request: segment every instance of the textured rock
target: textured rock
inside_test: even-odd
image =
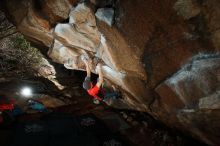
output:
[[[38,76],[41,76],[48,79],[49,80],[54,83],[54,85],[58,87],[60,90],[64,89],[64,86],[59,83],[56,78],[56,71],[54,67],[45,59],[43,57],[43,59],[40,65],[35,67],[37,68],[36,69],[38,73]]]
[[[102,69],[105,78],[109,80],[119,88],[123,94],[123,99],[109,103],[109,105],[118,108],[134,109],[147,112],[168,125],[189,133],[193,136],[211,145],[219,145],[219,105],[220,59],[219,55],[220,41],[219,29],[220,25],[220,12],[218,0],[207,1],[187,0],[169,0],[165,1],[159,0],[138,0],[134,1],[130,0],[123,1],[103,0],[91,0],[87,3],[77,3],[77,0],[61,1],[55,0],[43,1],[37,4],[32,1],[22,0],[20,6],[16,0],[5,0],[5,6],[8,14],[20,31],[31,41],[42,44],[49,47],[48,55],[56,62],[62,64],[69,69],[86,70],[80,56],[83,54],[92,58],[92,70],[94,74],[96,65],[99,61],[103,63]],[[110,15],[105,15],[106,10],[110,10]],[[41,10],[36,6],[41,6]]]
[[[219,10],[220,5],[219,1],[215,0],[209,2],[205,1],[204,2],[204,14],[207,22],[207,26],[210,31],[211,38],[214,46],[215,46],[216,50],[219,51],[220,47],[220,40],[219,42],[220,34],[220,30],[219,32],[220,24],[220,18],[219,20],[220,12],[220,8]]]
[[[78,0],[62,0],[64,1],[56,0],[42,0],[40,3],[41,8],[42,6],[42,11],[47,19],[49,19],[49,22],[53,25],[57,23],[57,22],[61,22],[66,19],[68,18],[70,10],[71,10],[72,6],[77,4]]]
[[[100,37],[101,35],[98,30],[96,26],[96,23],[94,14],[91,9],[84,5],[84,4],[80,4],[70,12],[70,16],[69,23],[73,24],[73,25],[77,32],[83,35],[89,40],[90,40],[94,43],[93,46],[90,46],[90,49],[96,49],[99,47],[100,43]],[[87,47],[82,47],[85,48]],[[83,41],[82,39],[81,41]]]
[[[220,91],[216,91],[218,92],[214,93],[211,95],[207,97],[201,98],[199,101],[199,108],[202,109],[219,109],[220,107]]]
[[[98,19],[105,22],[106,23],[111,26],[112,26],[113,22],[114,14],[114,10],[111,8],[100,8],[100,10],[99,8],[95,14]]]
[[[50,108],[54,108],[62,106],[66,105],[65,104],[64,102],[56,98],[51,97],[47,95],[44,95],[42,96],[37,100],[44,104],[45,107]]]
[[[200,8],[196,5],[196,1],[194,0],[179,0],[175,3],[174,8],[177,12],[178,10],[178,14],[182,16],[186,19],[189,19],[196,16],[200,13]]]
[[[216,55],[217,56],[211,55],[198,55],[200,56],[196,56],[192,59],[193,61],[189,64],[183,67],[183,69],[169,79],[167,80],[162,84],[157,87],[156,90],[160,95],[161,97],[166,97],[164,98],[170,97],[172,96],[167,96],[165,92],[163,92],[160,94],[161,86],[167,86],[172,89],[170,90],[166,90],[166,91],[169,95],[172,94],[174,98],[178,98],[178,101],[181,102],[182,106],[187,107],[194,106],[195,102],[202,97],[205,97],[211,94],[217,90],[220,86],[218,76],[219,71],[220,67],[220,56]],[[164,100],[163,103],[169,103],[173,104],[172,102],[166,102],[170,100]],[[171,105],[168,107],[172,107]]]
[[[85,50],[94,52],[95,51],[94,49],[99,46],[98,42],[96,45],[92,40],[89,39],[83,34],[79,32],[75,29],[74,28],[71,24],[58,24],[56,27],[54,32],[56,37],[55,38],[61,42],[64,42],[65,44],[65,46],[74,47],[81,49],[85,49]]]
[[[161,96],[160,100],[163,108],[170,114],[177,116],[177,123],[181,124],[182,127],[185,127],[185,131],[189,131],[193,133],[211,145],[215,144],[210,140],[212,136],[213,137],[218,137],[220,134],[211,132],[207,136],[204,132],[203,126],[198,125],[209,125],[209,123],[213,123],[212,119],[207,118],[204,122],[203,117],[199,117],[203,112],[205,116],[209,117],[210,115],[214,116],[216,121],[220,122],[219,114],[213,111],[219,110],[220,101],[219,99],[220,95],[219,93],[220,83],[219,77],[220,61],[220,55],[204,55],[200,54],[202,55],[195,56],[189,64],[185,66],[178,72],[173,76],[168,79],[156,88],[156,92]],[[216,144],[220,144],[217,139],[213,140]],[[205,129],[210,131],[213,127]],[[195,117],[199,118],[195,122]],[[175,118],[176,117],[168,116],[171,118]],[[215,128],[219,128],[216,124]],[[199,126],[192,126],[197,125]]]
[[[32,40],[33,41],[37,43],[40,43],[46,46],[50,46],[52,43],[52,39],[53,39],[52,35],[50,31],[50,27],[48,21],[38,16],[32,9],[28,9],[27,16],[23,18],[23,19],[17,27],[19,31],[23,32],[25,36]]]
[[[8,1],[4,0],[3,4],[5,5],[6,11],[8,11],[8,16],[11,17],[13,23],[17,26],[18,30],[22,32],[28,39],[35,43],[49,47],[52,45],[53,38],[52,35],[52,26],[56,23],[61,22],[67,19],[71,8],[74,5],[79,1],[77,0],[67,0],[60,2],[62,1],[56,0],[46,0],[38,1],[20,0],[22,1],[10,0]]]

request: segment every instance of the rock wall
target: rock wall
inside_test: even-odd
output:
[[[19,3],[15,0],[5,0],[3,5],[8,16],[22,33],[31,41],[49,47],[48,56],[52,58],[55,62],[62,64],[69,69],[86,70],[80,57],[82,54],[87,55],[93,59],[93,71],[95,74],[95,67],[98,62],[104,62],[102,69],[105,77],[119,88],[123,94],[123,99],[114,102],[110,105],[117,108],[128,108],[148,112],[156,118],[171,127],[177,128],[185,132],[191,133],[191,135],[210,145],[219,145],[219,132],[220,113],[219,109],[220,97],[219,93],[220,83],[220,57],[219,53],[220,41],[220,9],[219,11],[220,3],[218,0],[207,1],[189,0],[169,0],[165,1],[161,0],[138,0],[134,1],[130,0],[92,0],[88,1],[69,0],[61,1],[43,0],[39,1],[35,0],[21,0]]]

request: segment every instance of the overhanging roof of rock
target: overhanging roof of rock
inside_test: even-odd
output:
[[[122,101],[130,108],[149,112],[155,117],[170,125],[191,133],[200,139],[211,145],[219,145],[218,137],[218,133],[213,132],[211,129],[219,128],[215,122],[209,120],[219,114],[219,109],[218,104],[213,104],[214,102],[207,103],[207,97],[219,103],[217,99],[219,87],[219,64],[220,32],[218,28],[220,27],[219,17],[220,7],[218,0],[200,2],[192,0],[180,0],[154,1],[156,0],[118,1],[112,4],[110,1],[103,1],[91,0],[91,3],[86,4],[73,1],[65,1],[60,5],[61,1],[56,0],[53,5],[44,1],[44,8],[48,8],[48,11],[36,10],[29,6],[34,6],[33,1],[22,0],[21,5],[12,7],[9,11],[17,23],[18,29],[25,35],[32,40],[50,47],[48,54],[54,61],[63,64],[70,69],[85,70],[84,65],[79,57],[85,53],[93,59],[93,73],[95,70],[95,66],[98,61],[103,62],[104,66],[102,67],[105,77],[120,87],[125,96]],[[97,11],[100,13],[100,5],[102,8],[110,7],[114,10],[113,17],[113,25],[108,25],[112,23],[105,13],[95,15]],[[197,67],[197,69],[186,70],[181,67],[189,62],[187,61],[202,53],[203,60],[197,60],[188,66]],[[70,18],[66,21],[61,23],[61,19],[56,19],[52,16],[60,15],[61,10],[65,10],[63,20]],[[152,101],[152,97],[156,97],[151,107],[152,111],[149,110],[148,105]],[[38,13],[50,14],[47,20]],[[15,0],[8,0],[7,5],[16,4]],[[66,7],[68,2],[74,2],[74,7]],[[56,21],[60,21],[54,28],[51,24]],[[72,65],[64,64],[71,58]],[[60,6],[67,8],[65,9],[53,9]],[[193,125],[205,125],[194,128]],[[207,54],[215,57],[205,57]],[[213,67],[203,66],[208,64]],[[19,7],[25,10],[17,9]],[[28,7],[27,3],[31,3]],[[219,121],[219,117],[215,121]]]

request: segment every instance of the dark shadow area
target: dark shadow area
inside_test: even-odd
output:
[[[76,84],[82,84],[86,76],[86,71],[75,70],[67,69],[64,67],[64,65],[51,62],[50,62],[54,67],[57,73],[57,79],[59,82],[60,83],[65,86]],[[91,73],[91,79],[92,81],[96,81],[96,80],[98,77],[99,76],[93,73]]]
[[[152,116],[147,113],[135,111],[127,110],[123,110],[111,109],[115,112],[119,112],[125,114],[139,122],[146,126],[146,122],[147,124],[146,134],[148,132],[152,133],[152,139],[153,145],[160,146],[162,145],[167,146],[173,145],[184,146],[198,146],[196,145],[203,146],[209,146],[199,141],[194,139],[188,135],[187,135],[181,131],[178,130],[173,128],[169,128],[163,123],[159,121],[154,119]]]
[[[7,130],[10,130],[12,135],[10,141],[8,141],[7,145],[14,146],[70,146],[74,145],[79,146],[102,146],[106,145],[107,146],[111,144],[119,146],[129,146],[130,144],[126,142],[117,134],[110,131],[102,121],[92,114],[88,114],[80,116],[73,116],[69,114],[61,113],[53,113],[36,120],[36,119],[28,120],[16,123],[11,127]]]

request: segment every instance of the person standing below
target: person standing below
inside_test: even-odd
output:
[[[8,126],[9,125],[13,123],[15,119],[12,113],[14,109],[14,101],[15,103],[14,99],[5,97],[1,95],[0,98],[0,125]]]
[[[103,99],[102,94],[100,89],[102,84],[103,84],[104,80],[102,71],[101,68],[102,66],[99,62],[96,68],[97,73],[98,71],[98,76],[99,76],[97,80],[97,82],[94,86],[92,83],[91,78],[91,59],[85,58],[87,57],[82,57],[82,59],[86,67],[87,76],[86,76],[84,81],[83,83],[83,87],[86,91],[87,89],[88,94],[92,96],[93,97],[93,101],[95,104],[99,104]]]
[[[30,99],[28,99],[27,102],[29,108],[37,111],[40,112],[44,113],[48,113],[48,109],[46,108],[44,104],[38,101]]]

